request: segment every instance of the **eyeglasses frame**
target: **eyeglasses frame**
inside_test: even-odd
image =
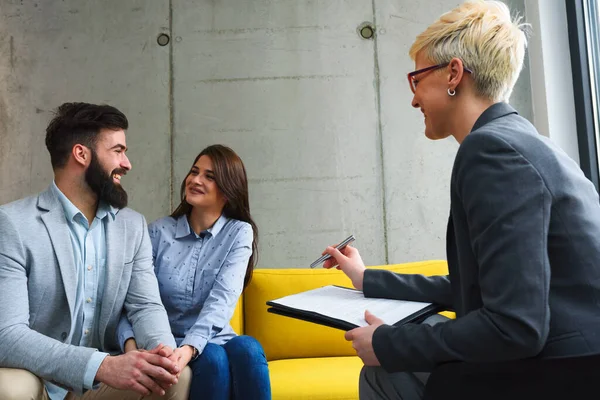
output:
[[[416,93],[416,88],[417,87],[413,86],[414,81],[413,77],[422,74],[422,73],[442,68],[447,66],[451,63],[450,62],[444,63],[431,66],[417,70],[414,71],[407,74],[407,77],[409,82],[409,86],[414,95],[415,91]],[[463,69],[464,71],[472,74],[474,72],[463,65]]]

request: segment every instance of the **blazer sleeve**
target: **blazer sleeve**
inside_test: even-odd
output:
[[[531,163],[505,141],[491,134],[469,134],[460,147],[454,167],[454,190],[466,215],[472,249],[479,267],[479,283],[483,306],[460,318],[432,326],[409,324],[398,328],[384,325],[376,329],[373,339],[373,347],[380,362],[387,371],[429,371],[438,363],[453,360],[472,362],[490,362],[520,359],[534,356],[541,351],[548,335],[550,315],[548,299],[550,270],[547,248],[551,203],[551,195],[541,175]]]
[[[363,292],[366,297],[404,300],[435,303],[441,305],[448,310],[453,309],[452,304],[452,296],[450,280],[448,276],[427,276],[416,274],[400,274],[385,270],[371,269],[367,269],[364,274],[363,287]]]
[[[132,325],[127,318],[125,313],[122,313],[119,321],[117,326],[116,335],[117,342],[119,345],[121,352],[124,353],[125,351],[125,342],[131,338],[135,338]]]
[[[14,222],[0,209],[0,368],[14,368],[28,370],[37,376],[80,394],[85,390],[84,383],[84,376],[89,362],[96,349],[66,344],[29,328],[29,312],[27,266],[27,258],[19,232]]]
[[[133,260],[132,275],[124,305],[126,316],[132,326],[138,348],[145,349],[152,349],[161,343],[176,348],[176,343],[171,331],[166,311],[161,301],[158,284],[153,265],[152,248],[145,220],[140,215],[139,228],[142,232],[142,237]]]
[[[225,327],[229,324],[242,291],[244,279],[252,249],[253,233],[250,225],[246,224],[245,228],[239,231],[238,236],[223,265],[220,269],[208,296],[194,325],[190,328],[181,344],[195,347],[201,354],[207,343]]]

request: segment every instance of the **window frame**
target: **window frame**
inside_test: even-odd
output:
[[[580,161],[580,166],[586,176],[599,191],[600,159],[599,151],[600,145],[598,119],[600,88],[598,80],[600,73],[600,48],[591,46],[591,42],[599,43],[600,39],[600,25],[597,20],[589,19],[590,12],[598,12],[598,5],[596,0],[565,0],[566,4],[567,20],[572,71],[575,108]]]

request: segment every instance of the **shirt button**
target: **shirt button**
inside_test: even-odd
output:
[[[91,298],[87,298],[86,301],[87,303],[91,303],[92,299]]]
[[[89,333],[89,329],[86,329],[84,332],[85,335],[88,335]]]
[[[92,270],[92,266],[90,264],[87,268],[88,271],[91,271]]]

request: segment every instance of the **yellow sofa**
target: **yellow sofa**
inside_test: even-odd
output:
[[[350,280],[339,270],[313,269],[256,269],[250,284],[245,290],[232,319],[232,327],[240,334],[251,335],[259,341],[264,348],[269,365],[273,400],[315,399],[358,399],[358,379],[362,363],[355,353],[350,342],[345,341],[343,331],[273,314],[267,312],[266,301],[327,285],[352,286]],[[433,275],[447,275],[447,261],[425,261],[412,263],[370,267],[391,270],[399,273]]]

